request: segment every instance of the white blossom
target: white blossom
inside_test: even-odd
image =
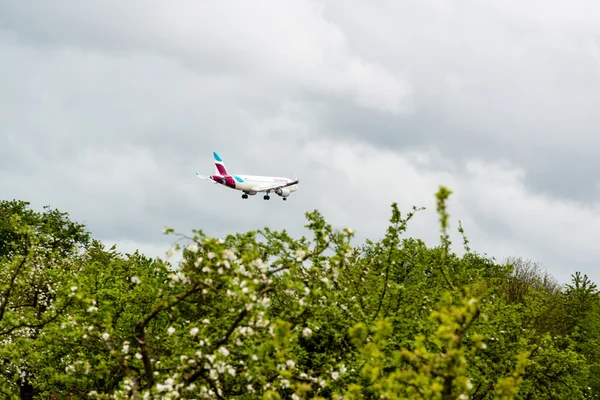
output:
[[[223,254],[226,259],[233,261],[237,258],[235,254],[232,250],[228,249],[224,251]]]
[[[169,336],[170,336],[175,332],[175,328],[174,327],[170,327],[169,326],[168,331]]]
[[[190,335],[192,336],[196,336],[199,330],[197,327],[195,327],[190,330]]]
[[[262,259],[258,258],[252,261],[252,265],[259,269],[261,272],[265,272],[267,268]]]
[[[300,249],[296,250],[297,260],[298,261],[302,261],[302,260],[306,255],[307,254],[305,250]]]
[[[173,283],[174,282],[181,281],[182,283],[186,283],[190,280],[180,271],[176,272],[178,273],[173,273],[169,274],[169,277]]]
[[[219,350],[224,356],[228,356],[229,354],[229,353],[228,349],[224,347],[220,347]]]
[[[168,389],[169,387],[166,385],[160,384],[158,384],[157,383],[156,388],[158,392],[162,392]]]

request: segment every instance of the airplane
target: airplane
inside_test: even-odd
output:
[[[255,195],[259,192],[265,192],[264,199],[269,201],[271,192],[275,193],[281,197],[285,201],[290,194],[298,190],[299,178],[293,180],[289,178],[281,177],[242,175],[229,174],[222,159],[217,152],[213,152],[215,171],[213,175],[207,176],[199,174],[197,170],[195,172],[198,178],[211,181],[215,184],[220,184],[233,189],[243,191],[242,198],[247,200],[249,195]]]

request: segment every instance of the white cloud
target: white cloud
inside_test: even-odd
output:
[[[391,201],[398,201],[404,213],[414,205],[427,205],[428,211],[418,214],[409,231],[433,244],[439,240],[433,195],[441,183],[455,191],[449,203],[453,228],[460,217],[476,249],[499,256],[520,255],[544,262],[561,281],[577,268],[593,276],[599,210],[592,205],[598,194],[598,98],[600,93],[598,8],[591,3],[542,2],[408,1],[350,2],[287,0],[275,2],[209,1],[130,1],[125,3],[113,1],[0,3],[3,27],[0,33],[0,109],[0,193],[3,198],[20,198],[66,210],[108,243],[118,243],[129,250],[137,246],[156,254],[166,224],[184,233],[198,227],[215,236],[268,226],[303,234],[304,210],[320,209],[336,226],[351,226],[363,237],[382,236],[389,218]],[[285,203],[276,197],[267,203],[259,196],[242,201],[241,194],[194,179],[193,168],[211,172],[211,151],[219,151],[233,172],[291,176],[297,170],[302,188]]]
[[[600,17],[600,8],[595,0],[580,0],[576,2],[565,0],[553,0],[549,1],[539,0],[524,2],[517,0],[492,0],[487,3],[494,12],[501,16],[508,16],[517,20],[544,26],[579,29],[597,28],[597,22]]]
[[[397,73],[391,73],[353,53],[342,30],[323,16],[323,3],[310,0],[285,0],[274,2],[263,0],[251,2],[230,0],[226,1],[180,1],[175,8],[171,1],[130,2],[123,6],[122,2],[87,2],[83,4],[64,2],[50,6],[43,3],[36,7],[13,5],[6,7],[16,16],[14,24],[20,19],[25,20],[25,25],[16,27],[26,36],[36,36],[38,41],[55,41],[106,49],[141,49],[174,58],[196,70],[248,72],[269,85],[298,87],[343,98],[350,97],[359,105],[393,113],[409,111],[411,90],[408,82]],[[48,12],[52,13],[60,29],[46,18]]]
[[[566,263],[560,267],[572,269],[574,265],[591,264],[600,254],[595,243],[600,234],[600,203],[587,204],[574,201],[559,200],[528,191],[523,182],[525,175],[524,171],[487,165],[481,162],[471,162],[468,166],[470,184],[463,189],[465,197],[472,197],[477,205],[477,211],[486,215],[495,215],[494,219],[510,226],[517,236],[521,248],[536,247],[538,252],[537,258],[541,261],[547,260],[551,265],[554,255]],[[562,276],[564,271],[554,270]]]
[[[473,250],[494,256],[500,261],[509,256],[522,256],[544,264],[551,274],[562,282],[568,281],[575,270],[582,270],[595,280],[600,280],[600,275],[593,268],[595,261],[600,255],[594,240],[600,236],[600,205],[593,206],[558,200],[533,193],[524,186],[525,172],[506,164],[493,164],[482,161],[467,161],[462,172],[453,174],[431,167],[429,157],[417,154],[402,154],[379,150],[364,144],[346,144],[324,140],[310,144],[303,155],[322,165],[327,165],[328,196],[320,205],[320,209],[339,227],[351,225],[363,237],[380,237],[383,233],[390,215],[390,204],[397,201],[404,215],[414,206],[427,208],[419,213],[410,225],[409,233],[421,237],[431,245],[439,242],[439,230],[434,196],[440,184],[453,191],[449,204],[455,252],[462,253],[460,236],[455,232],[460,219],[472,244]]]

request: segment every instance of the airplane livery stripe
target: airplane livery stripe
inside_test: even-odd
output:
[[[227,174],[226,170],[223,165],[219,164],[215,164],[217,169],[221,175],[226,176],[224,175],[228,175]]]

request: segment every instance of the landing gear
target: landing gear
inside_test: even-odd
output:
[[[283,197],[283,201],[287,201],[287,198],[285,197]]]
[[[268,194],[263,197],[265,201],[266,200],[269,200],[270,198],[270,197]]]
[[[247,199],[248,197],[248,195],[247,194],[243,194],[242,197],[243,199]]]

